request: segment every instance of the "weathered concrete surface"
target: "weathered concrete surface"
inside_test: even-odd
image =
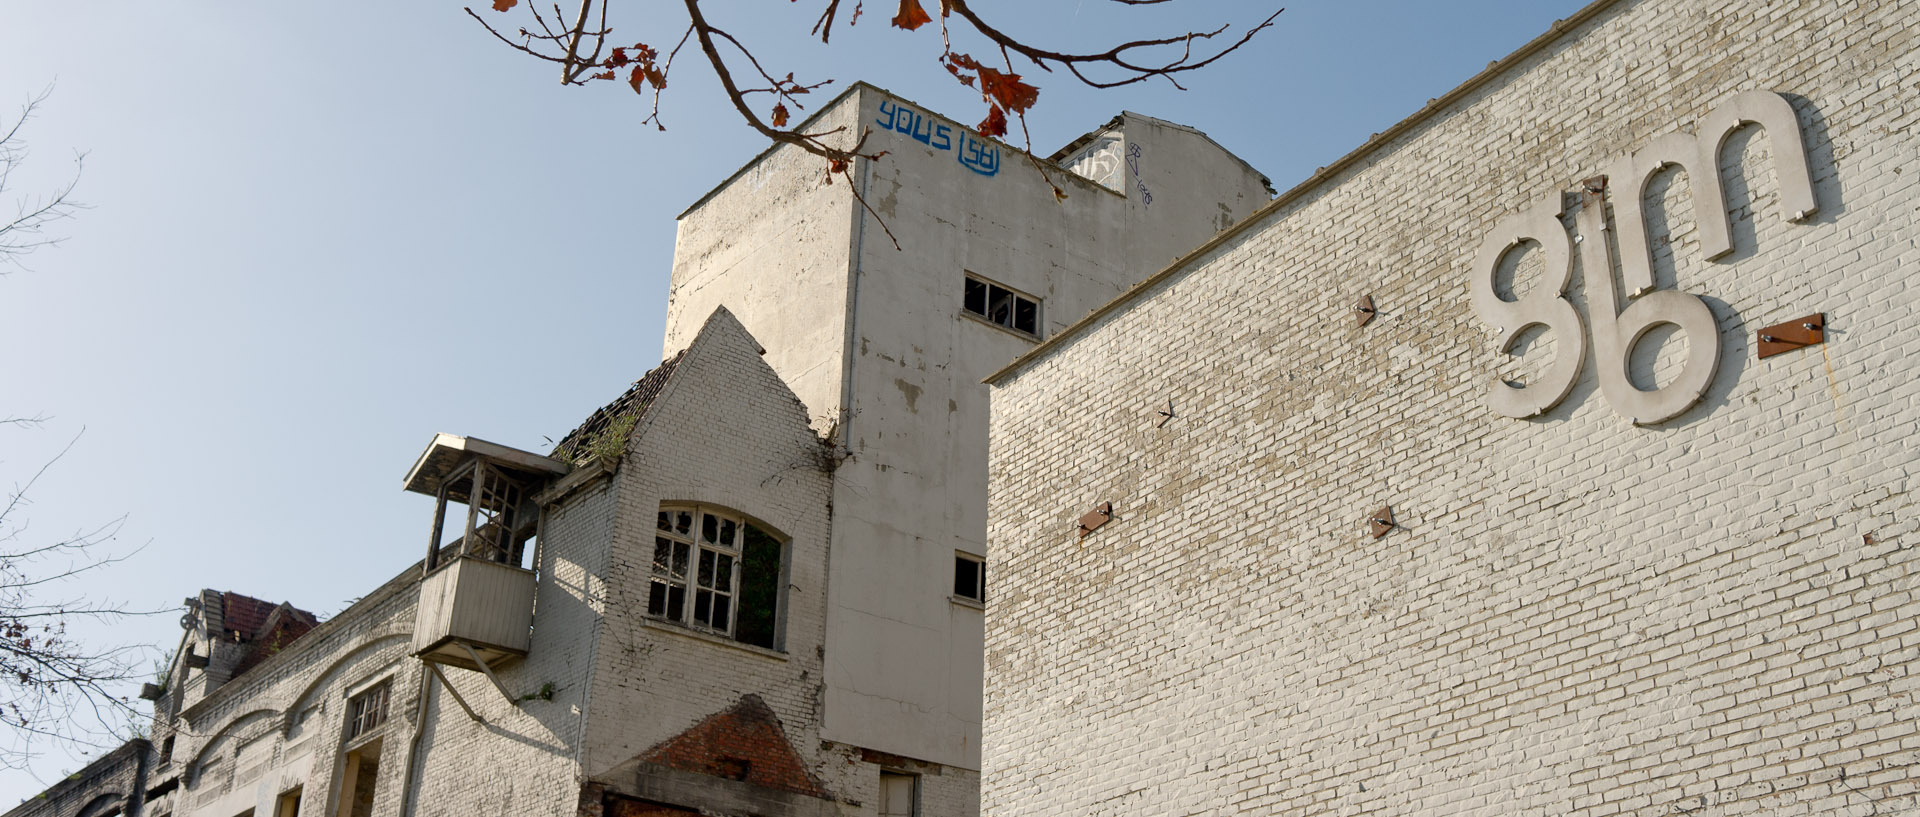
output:
[[[682,217],[667,331],[668,351],[689,335],[689,318],[725,303],[767,348],[767,360],[804,400],[817,428],[833,432],[851,455],[835,474],[823,737],[841,744],[972,771],[979,765],[983,625],[979,608],[951,599],[954,553],[985,554],[986,399],[980,379],[1033,346],[1035,338],[978,319],[962,310],[963,278],[972,273],[1040,300],[1040,335],[1049,335],[1269,201],[1261,175],[1197,131],[1128,112],[1103,131],[1110,156],[1079,156],[1083,169],[1103,159],[1118,192],[1049,165],[1051,177],[1068,195],[1059,201],[1025,156],[884,91],[861,84],[824,110],[823,123],[873,131],[867,147],[889,152],[881,162],[857,161],[853,176],[876,219],[836,185],[822,186],[820,160],[782,147],[757,160]],[[953,774],[923,784],[954,785]]]

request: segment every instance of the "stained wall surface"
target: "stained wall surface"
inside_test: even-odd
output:
[[[1262,176],[1196,130],[1131,113],[1120,116],[1079,162],[1106,167],[1105,185],[1042,161],[1048,179],[1021,152],[875,87],[862,83],[823,108],[822,123],[871,132],[865,146],[887,156],[853,163],[851,178],[823,185],[821,160],[781,146],[755,160],[681,217],[665,345],[676,351],[715,306],[725,305],[767,350],[765,360],[802,400],[816,429],[831,436],[846,456],[834,473],[821,736],[856,756],[867,750],[948,768],[923,784],[954,788],[953,800],[971,800],[974,781],[955,782],[979,766],[983,611],[952,593],[955,554],[985,556],[986,394],[981,378],[1269,200]],[[1036,333],[1000,327],[962,309],[968,275],[1018,291],[1041,306]],[[843,189],[851,180],[871,213]]]
[[[1912,2],[1621,1],[1596,3],[1562,30],[1279,201],[1230,237],[999,379],[993,398],[988,550],[999,593],[988,606],[984,811],[989,814],[1883,814],[1914,807],[1916,727],[1916,447],[1920,237],[1920,67]],[[1724,185],[1732,254],[1706,260],[1687,173],[1671,168],[1653,176],[1645,197],[1655,290],[1691,293],[1711,314],[1715,329],[1691,337],[1659,329],[1631,355],[1607,356],[1589,344],[1567,399],[1530,420],[1498,415],[1487,402],[1499,379],[1545,385],[1554,359],[1623,322],[1595,305],[1619,273],[1591,248],[1618,248],[1622,156],[1690,140],[1732,96],[1756,90],[1783,94],[1803,142],[1818,210],[1797,223],[1784,213],[1779,139],[1754,126],[1737,130],[1713,162]],[[1486,237],[1543,200],[1567,210],[1551,234],[1506,251],[1497,290],[1553,301],[1549,244],[1570,246],[1569,302],[1585,325],[1525,332],[1512,359],[1494,346],[1498,325],[1475,314],[1469,288]],[[1637,425],[1622,417],[1602,378],[1647,389],[1685,384],[1687,346],[1717,343],[1722,356],[1697,405],[1666,422]],[[1757,360],[1761,328],[1820,312],[1830,325],[1825,344]],[[1579,227],[1581,181],[1611,172],[1613,230]],[[1114,519],[1084,539],[1071,532],[1076,518],[1110,500]],[[1367,522],[1386,505],[1396,525],[1376,539]],[[1361,327],[1352,306],[1365,293],[1379,311]]]

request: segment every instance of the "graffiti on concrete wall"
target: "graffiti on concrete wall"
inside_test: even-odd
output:
[[[995,176],[1000,168],[1001,158],[1000,146],[992,141],[905,104],[883,99],[879,104],[880,115],[874,123],[885,131],[903,134],[935,150],[953,152],[959,164],[980,175]]]
[[[1137,144],[1128,145],[1126,156],[1126,165],[1131,172],[1135,186],[1141,195],[1142,205],[1151,205],[1153,198],[1152,194],[1141,178],[1140,161],[1144,151],[1141,146]]]
[[[1116,135],[1106,135],[1098,138],[1066,161],[1065,165],[1070,171],[1119,194],[1123,189],[1122,139]]]

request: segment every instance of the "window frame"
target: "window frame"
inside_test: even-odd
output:
[[[970,318],[1035,341],[1043,339],[1044,315],[1044,299],[969,271],[964,273],[961,314]],[[1010,299],[1008,303],[1007,322],[1003,323],[995,319],[995,289],[1002,290]],[[1031,306],[1033,314],[1031,331],[1019,328],[1020,305],[1023,301]],[[976,310],[970,302],[968,287],[974,283],[984,288],[981,309]]]
[[[887,807],[887,779],[891,777],[907,779],[910,790],[908,796],[910,801],[906,813],[907,817],[919,817],[922,813],[922,774],[889,768],[881,768],[879,776],[879,796],[875,805],[877,810]],[[899,814],[896,810],[893,814]],[[887,812],[881,812],[884,816]]]
[[[654,545],[646,560],[647,586],[643,614],[646,619],[667,626],[680,627],[743,647],[784,653],[788,578],[790,569],[791,539],[752,517],[732,509],[706,503],[669,501],[660,503],[653,532]],[[776,595],[773,603],[770,646],[741,639],[739,629],[748,558],[749,527],[778,546],[777,567],[772,582]],[[724,624],[714,625],[715,603],[723,600],[727,607]],[[700,571],[704,556],[712,557],[711,579],[703,578]],[[683,532],[669,514],[690,514]],[[714,519],[715,537],[707,538],[705,520]],[[726,583],[718,582],[721,564],[728,565]],[[666,563],[661,561],[662,546],[670,543]],[[701,602],[706,602],[705,620],[701,620]]]
[[[342,745],[347,751],[351,751],[380,737],[390,719],[392,691],[392,677],[388,676],[348,692],[345,709],[345,720],[342,730]],[[378,695],[378,717],[370,723],[360,726],[365,717],[364,711],[357,711],[360,703]]]
[[[986,602],[985,592],[986,584],[986,569],[987,565],[985,557],[963,551],[955,550],[953,585],[954,593],[950,596],[951,600],[972,606],[984,607]],[[963,561],[975,564],[974,585],[974,596],[960,591],[960,565]]]

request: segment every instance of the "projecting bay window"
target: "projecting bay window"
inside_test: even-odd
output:
[[[1038,299],[968,274],[964,284],[963,307],[966,312],[993,324],[1038,338],[1040,303]]]
[[[658,514],[647,601],[649,616],[760,647],[779,650],[780,593],[784,585],[784,546],[781,540],[740,516],[716,508],[693,506],[663,506]]]

